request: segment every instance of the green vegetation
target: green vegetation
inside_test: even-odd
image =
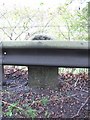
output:
[[[46,106],[48,102],[48,98],[43,98],[42,97],[41,102],[44,106]]]
[[[10,104],[8,107],[8,111],[5,113],[8,117],[12,117],[13,113],[13,111],[16,107],[18,103],[12,103],[14,104]]]
[[[27,110],[25,110],[22,108],[18,107],[18,103],[9,104],[8,102],[8,106],[7,111],[8,112],[4,113],[7,117],[12,117],[14,113],[13,114],[14,110],[17,112],[21,112],[27,117],[31,118],[35,118],[37,115],[37,110],[33,109],[30,107],[29,106]]]
[[[71,0],[68,0],[66,4],[60,5],[54,10],[49,9],[49,8],[45,10],[46,9],[41,9],[44,5],[44,3],[42,1],[40,4],[40,8],[36,9],[34,9],[28,8],[30,7],[20,9],[16,8],[10,11],[6,10],[3,6],[3,12],[0,13],[1,14],[0,21],[0,30],[1,36],[0,36],[2,40],[30,40],[34,34],[49,34],[52,36],[57,40],[83,40],[87,41],[88,39],[88,13],[88,6],[86,5],[83,9],[79,8],[74,10],[70,9],[70,6],[72,6],[72,4]]]
[[[37,115],[37,110],[35,110],[31,108],[30,109],[25,112],[27,112],[27,116],[33,118],[35,118]]]
[[[23,103],[22,108],[17,106],[19,106],[19,103],[15,102],[17,103],[13,103],[11,104],[3,101],[4,104],[8,104],[7,111],[8,112],[3,113],[8,117],[13,117],[13,114],[15,114],[14,111],[21,113],[23,113],[24,116],[31,118],[35,118],[37,115],[38,110],[37,112],[37,110],[32,108],[33,107],[28,106],[28,104],[24,104]],[[39,102],[44,106],[46,106],[49,101],[48,98],[45,97],[40,100],[34,101],[33,100],[31,104],[33,105],[35,103],[39,103]],[[47,111],[45,111],[45,116],[48,117],[49,117],[49,112]]]

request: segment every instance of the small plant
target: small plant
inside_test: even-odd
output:
[[[26,111],[28,116],[32,118],[35,118],[37,115],[37,110],[31,108]]]
[[[50,117],[50,114],[46,109],[45,113],[45,117],[48,118]]]
[[[37,110],[31,108],[27,108],[29,109],[25,111],[25,110],[19,107],[17,107],[17,104],[19,103],[12,103],[14,104],[10,104],[8,107],[8,111],[5,113],[7,117],[12,117],[13,113],[13,110],[16,110],[20,112],[20,111],[24,113],[25,115],[25,116],[29,117],[34,118],[37,116]]]
[[[40,100],[43,105],[46,106],[48,102],[48,98],[43,98]]]
[[[8,111],[6,113],[7,116],[10,117],[13,115],[13,111],[16,107],[18,103],[12,103],[14,104],[10,104],[8,107]]]
[[[25,115],[25,116],[29,117],[34,118],[37,116],[37,110],[31,108],[27,108],[29,109],[25,111],[25,110],[19,107],[17,107],[18,103],[12,103],[14,104],[9,104],[7,112],[5,113],[7,117],[12,117],[13,113],[13,110],[16,110],[20,112],[20,111],[24,113]]]

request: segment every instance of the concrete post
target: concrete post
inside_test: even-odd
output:
[[[57,84],[58,78],[57,79],[58,75],[58,68],[56,67],[51,67],[41,66],[43,67],[35,66],[31,66],[33,67],[29,66],[28,69],[28,78],[29,76],[28,82],[30,87],[40,88],[44,88],[45,89],[49,87],[51,88],[55,88],[53,89],[57,88]]]

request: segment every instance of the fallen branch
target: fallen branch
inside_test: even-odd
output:
[[[76,112],[76,116],[75,114],[72,118],[74,118],[78,116],[79,116],[79,114],[82,109],[86,104],[88,101],[90,97],[89,96],[79,109],[77,113]]]

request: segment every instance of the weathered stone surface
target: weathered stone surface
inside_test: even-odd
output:
[[[34,87],[39,88],[37,87],[44,88],[49,88],[47,87],[54,88],[54,90],[57,86],[58,77],[57,79],[58,75],[58,68],[56,67],[38,67],[34,66],[36,67],[32,66],[34,67],[30,67],[28,68],[29,76],[28,74],[29,78],[29,81],[28,82],[30,87]]]

